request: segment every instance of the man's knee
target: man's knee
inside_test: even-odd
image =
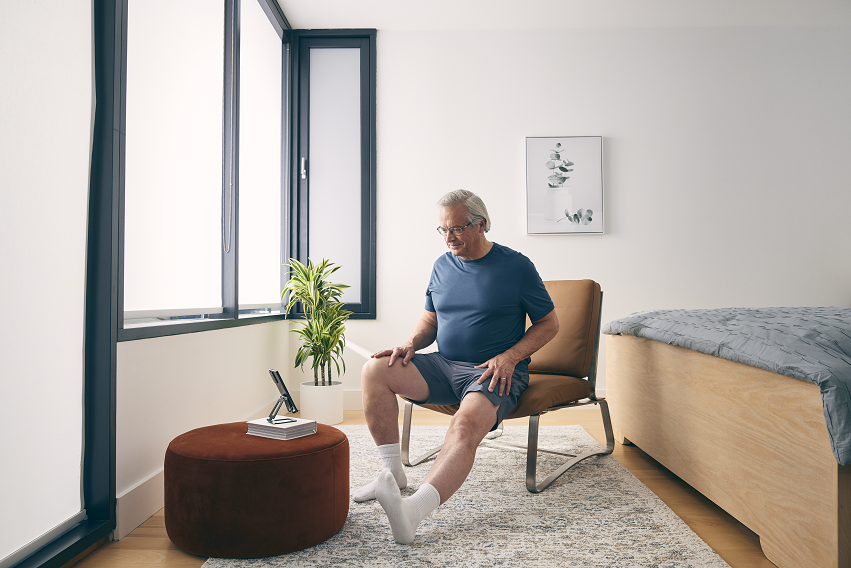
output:
[[[363,366],[361,374],[363,386],[373,386],[383,382],[383,379],[386,375],[385,369],[382,367],[386,367],[386,362],[381,366],[381,361],[386,359],[380,359],[370,358]]]
[[[365,386],[390,386],[393,381],[400,372],[400,364],[395,365],[391,368],[388,364],[389,358],[385,357],[381,358],[371,358],[363,365],[362,372],[362,384]]]
[[[473,439],[479,438],[476,443],[494,426],[497,414],[497,406],[481,393],[469,393],[464,400],[466,404],[462,404],[460,410],[452,417],[452,427],[461,437]]]

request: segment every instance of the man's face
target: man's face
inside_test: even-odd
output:
[[[464,259],[478,258],[481,252],[483,237],[483,231],[480,220],[479,224],[468,225],[458,237],[449,231],[444,238],[451,253]],[[466,207],[462,202],[449,207],[441,207],[439,211],[439,226],[445,229],[456,227],[463,227],[468,224]]]

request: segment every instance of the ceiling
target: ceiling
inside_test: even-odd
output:
[[[325,28],[375,28],[379,30],[501,30],[593,28],[667,28],[769,26],[775,27],[808,26],[851,26],[851,0],[521,0],[342,0],[277,0],[294,29]]]

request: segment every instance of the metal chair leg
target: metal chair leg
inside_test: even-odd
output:
[[[409,455],[411,427],[413,405],[410,401],[405,401],[403,425],[401,440],[401,455],[402,463],[407,466],[416,466],[431,457],[442,449],[443,443],[429,450],[424,454],[412,460]]]
[[[614,449],[615,441],[607,402],[603,399],[598,399],[594,403],[600,406],[601,413],[607,444],[605,449],[601,451],[592,451],[577,455],[538,447],[538,438],[540,415],[530,416],[527,446],[523,446],[483,440],[480,445],[485,447],[523,451],[527,452],[526,489],[532,493],[538,493],[544,490],[569,469],[578,463],[592,456],[611,454]],[[415,459],[410,459],[410,440],[413,404],[406,400],[404,411],[403,426],[401,440],[401,456],[403,464],[407,466],[416,466],[430,458],[442,449],[443,444],[438,445]],[[572,458],[554,471],[541,482],[537,483],[537,456],[539,452],[555,454]],[[497,437],[503,434],[503,426],[501,422],[496,430],[489,434],[497,434],[491,437]]]
[[[541,415],[530,416],[527,456],[526,489],[532,493],[538,493],[544,490],[566,471],[581,461],[591,456],[612,454],[614,447],[614,436],[607,403],[605,400],[597,400],[601,410],[602,418],[606,435],[607,445],[603,451],[592,451],[577,455],[554,471],[539,484],[536,480],[536,470],[539,421]]]

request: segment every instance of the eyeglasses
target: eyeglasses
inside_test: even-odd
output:
[[[466,228],[472,224],[472,222],[468,222],[467,225],[460,227],[450,227],[449,229],[445,229],[442,227],[438,227],[436,229],[441,236],[445,237],[450,231],[456,237],[461,235]]]

